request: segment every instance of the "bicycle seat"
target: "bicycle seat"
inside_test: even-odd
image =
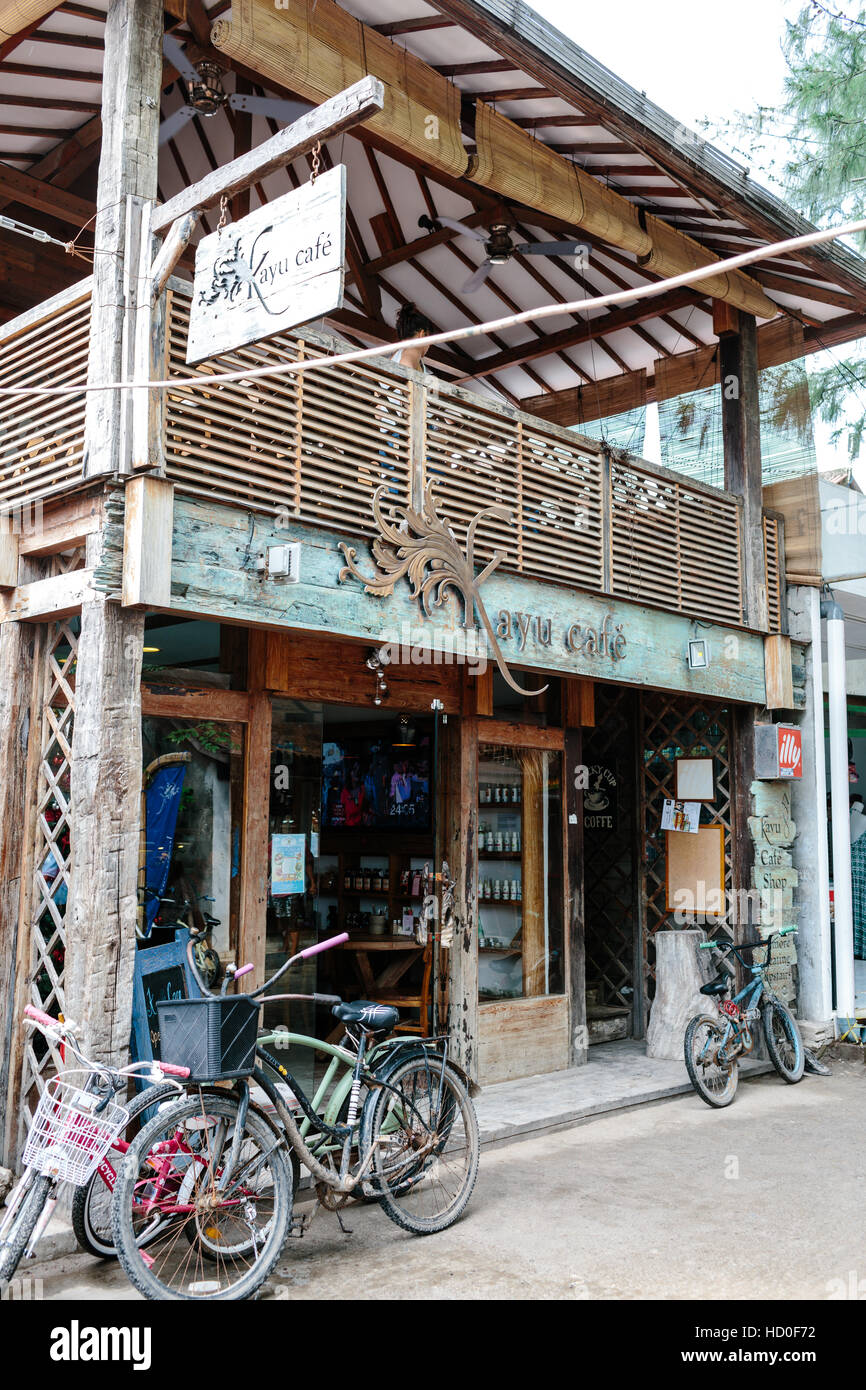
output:
[[[341,1003],[332,1007],[332,1015],[346,1024],[356,1023],[373,1032],[390,1032],[399,1020],[399,1012],[396,1008],[363,1000],[359,1000],[352,1003]]]
[[[712,996],[719,996],[725,994],[728,988],[728,982],[726,978],[718,977],[717,978],[700,987],[700,992],[705,995]]]

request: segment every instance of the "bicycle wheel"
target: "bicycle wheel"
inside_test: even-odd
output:
[[[50,1193],[53,1181],[51,1177],[33,1173],[27,1190],[17,1211],[0,1228],[0,1294],[4,1293],[17,1268]]]
[[[129,1113],[129,1126],[117,1139],[87,1184],[75,1188],[71,1208],[71,1220],[75,1236],[82,1249],[99,1259],[116,1258],[111,1222],[111,1205],[117,1172],[122,1162],[126,1147],[133,1136],[134,1124],[147,1109],[168,1099],[179,1097],[177,1087],[170,1085],[148,1087],[125,1103]]]
[[[262,1284],[277,1261],[290,1226],[292,1214],[292,1176],[282,1137],[266,1119],[250,1107],[237,1163],[226,1181],[226,1163],[230,1150],[229,1140],[239,1113],[235,1096],[197,1093],[160,1112],[132,1142],[116,1183],[112,1207],[112,1228],[117,1255],[130,1281],[146,1297],[153,1300],[246,1299]]]
[[[714,1108],[724,1108],[734,1100],[738,1084],[738,1068],[736,1060],[720,1065],[717,1060],[717,1052],[725,1034],[725,1029],[718,1019],[707,1016],[695,1016],[687,1026],[684,1042],[685,1064],[691,1081],[698,1094],[705,1103]]]
[[[772,999],[763,1008],[763,1027],[769,1055],[775,1069],[788,1084],[795,1084],[802,1079],[805,1067],[805,1053],[796,1021],[790,1012],[780,1001]]]
[[[388,1085],[371,1094],[362,1116],[360,1135],[361,1153],[373,1153],[370,1169],[370,1188],[377,1193],[383,1210],[402,1228],[421,1235],[448,1229],[464,1211],[476,1181],[480,1148],[479,1131],[474,1107],[459,1073],[439,1059],[416,1056],[408,1059],[386,1074]]]

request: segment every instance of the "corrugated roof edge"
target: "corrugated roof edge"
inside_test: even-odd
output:
[[[523,44],[533,49],[538,60],[549,68],[558,68],[565,80],[583,85],[598,101],[615,107],[633,126],[641,128],[667,145],[676,164],[684,156],[717,184],[759,215],[772,221],[781,233],[780,239],[806,234],[816,227],[780,198],[749,177],[737,162],[651,101],[569,39],[522,0],[460,0],[455,9],[473,10],[502,29],[510,32]],[[836,242],[812,248],[815,256],[832,263],[866,287],[866,261],[848,247]],[[437,7],[444,15],[452,12],[448,0],[437,0]]]

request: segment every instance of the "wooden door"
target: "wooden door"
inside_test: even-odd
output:
[[[478,1014],[478,1079],[483,1085],[569,1066],[569,975],[567,915],[568,894],[564,799],[564,737],[563,730],[485,720],[476,724],[476,808],[475,896],[478,926],[473,943],[477,966]]]

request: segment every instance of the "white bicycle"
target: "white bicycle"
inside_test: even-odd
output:
[[[46,1038],[63,1044],[81,1066],[59,1073],[46,1083],[33,1117],[23,1155],[24,1172],[9,1197],[0,1227],[0,1295],[4,1292],[22,1257],[32,1257],[53,1213],[63,1185],[80,1186],[87,1183],[129,1123],[129,1111],[114,1099],[132,1075],[142,1075],[155,1084],[163,1083],[167,1077],[187,1077],[190,1069],[161,1062],[140,1062],[118,1069],[94,1062],[82,1053],[75,1036],[75,1024],[62,1023],[30,1005],[24,1011],[26,1021],[36,1025]]]

